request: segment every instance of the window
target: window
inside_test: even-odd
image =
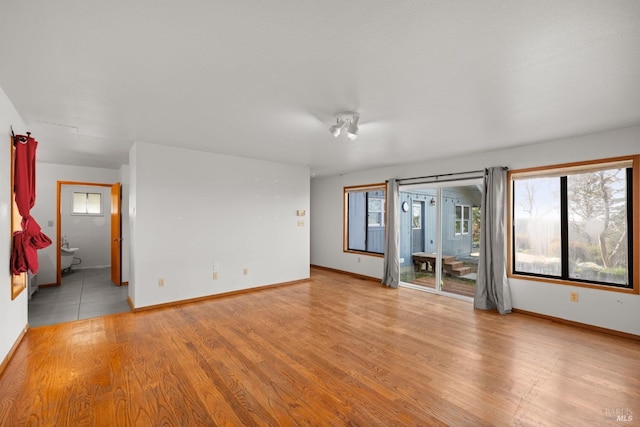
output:
[[[422,203],[418,202],[414,202],[412,206],[412,228],[415,229],[422,229]]]
[[[376,254],[384,254],[384,249],[386,188],[385,184],[370,185],[344,188],[345,223],[344,228],[344,250],[348,252],[360,252]]]
[[[455,205],[455,235],[465,234],[469,234],[470,207],[471,206],[465,205]]]
[[[509,172],[511,221],[509,242],[510,248],[511,273],[561,283],[622,289],[637,291],[638,273],[637,257],[638,249],[638,230],[634,230],[634,223],[638,224],[638,194],[639,156],[633,156],[582,163],[577,163]]]
[[[369,194],[374,192],[367,193],[367,198],[368,212],[367,211],[368,224],[370,227],[383,225],[384,203],[384,191],[381,197],[375,194]]]
[[[102,215],[102,194],[100,193],[73,192],[73,203],[72,214],[77,215]]]

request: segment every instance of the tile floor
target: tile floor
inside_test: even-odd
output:
[[[129,311],[130,307],[127,302],[128,286],[117,287],[110,282],[110,268],[101,268],[99,269],[90,269],[76,270],[62,276],[62,286],[56,287],[40,288],[33,294],[28,306],[29,325],[33,327],[53,324]]]

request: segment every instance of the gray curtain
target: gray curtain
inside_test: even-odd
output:
[[[485,170],[484,187],[481,210],[481,223],[480,252],[474,303],[474,308],[487,310],[496,309],[501,314],[511,313],[512,305],[507,275],[506,226],[506,201],[507,189],[506,170],[502,167],[493,167]]]
[[[384,266],[382,284],[392,288],[397,288],[400,280],[399,267],[399,227],[398,202],[398,183],[396,179],[392,179],[388,181],[387,190],[387,197],[386,210],[387,220],[385,232],[385,243]]]

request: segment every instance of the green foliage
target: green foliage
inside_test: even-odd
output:
[[[606,268],[602,270],[603,273],[607,273],[612,275],[624,277],[628,274],[627,269],[626,267],[615,267],[611,268]]]
[[[568,178],[568,194],[571,226],[575,233],[575,240],[585,244],[590,244],[587,251],[590,261],[610,267],[626,257],[626,245],[624,241],[627,227],[626,220],[626,173],[624,169],[611,169],[571,175]]]
[[[475,245],[479,245],[480,241],[481,221],[481,208],[474,206],[472,209],[472,243]]]

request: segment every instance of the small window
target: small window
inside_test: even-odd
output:
[[[470,206],[466,205],[455,205],[455,234],[458,235],[465,234],[469,234]]]
[[[344,188],[344,216],[345,220],[344,229],[344,252],[362,252],[376,254],[384,254],[386,184],[370,185]]]
[[[422,203],[418,202],[414,202],[412,208],[412,228],[415,229],[422,229]]]
[[[102,215],[102,193],[73,192],[73,206],[72,213],[75,215]]]
[[[378,226],[378,227],[383,225],[384,203],[384,194],[380,197],[376,197],[375,194],[371,194],[368,198],[368,213],[367,211],[368,225],[371,226]]]
[[[510,242],[511,273],[571,284],[606,286],[612,288],[634,289],[634,272],[638,267],[633,254],[634,250],[633,236],[638,234],[632,225],[639,212],[633,212],[634,202],[637,206],[637,173],[633,168],[638,168],[638,156],[509,172],[511,189]]]

